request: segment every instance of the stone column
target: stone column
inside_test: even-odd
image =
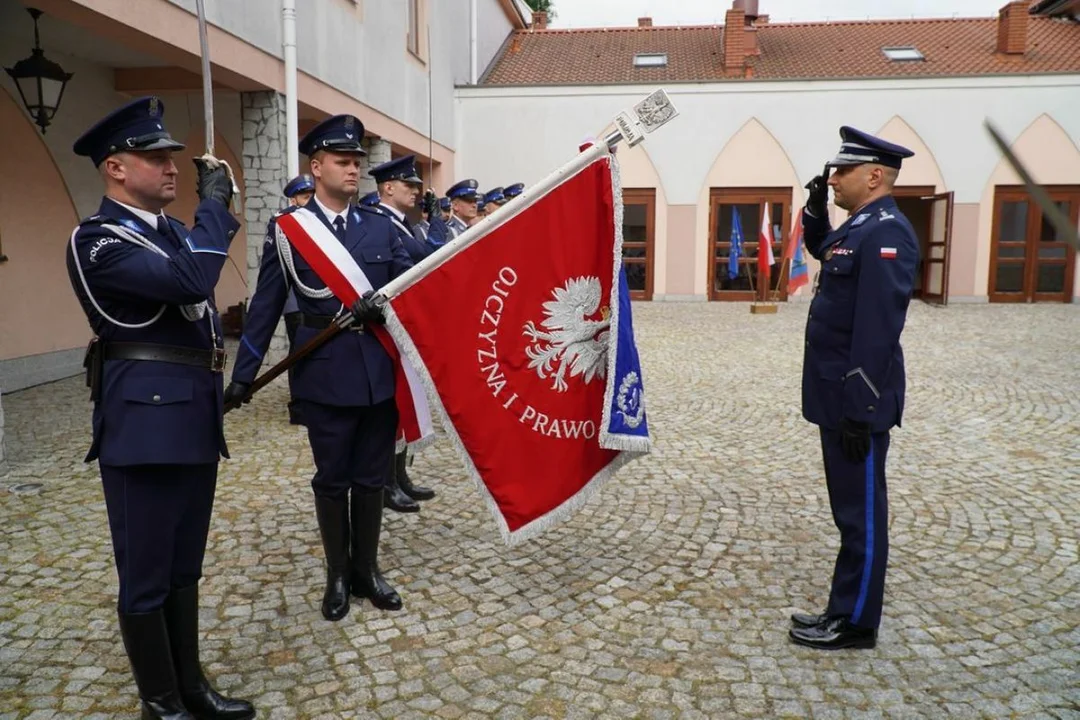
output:
[[[247,268],[249,300],[256,288],[267,225],[273,214],[285,205],[282,190],[289,179],[285,149],[286,125],[285,96],[272,91],[241,93],[243,136],[242,158],[245,190],[245,215],[247,239]],[[288,350],[283,321],[278,324],[263,364],[273,364],[283,358]]]
[[[366,164],[361,171],[360,192],[361,196],[378,189],[374,179],[367,175],[370,168],[391,160],[391,145],[388,141],[378,138],[370,137],[364,139],[364,145],[368,155],[364,158]]]

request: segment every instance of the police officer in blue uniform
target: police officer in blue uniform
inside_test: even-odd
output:
[[[465,179],[451,186],[447,193],[451,207],[451,217],[447,224],[451,240],[457,237],[478,220],[478,182],[474,179]]]
[[[89,157],[104,179],[105,193],[97,214],[83,221],[71,235],[66,258],[71,283],[95,335],[85,361],[94,404],[92,445],[85,460],[99,463],[119,582],[118,609],[119,626],[141,700],[143,718],[253,718],[256,712],[248,702],[221,697],[202,673],[198,648],[198,589],[213,504],[219,457],[229,457],[222,430],[222,372],[225,360],[220,322],[213,293],[239,225],[229,212],[233,181],[226,167],[213,158],[196,158],[199,202],[191,230],[162,212],[176,197],[177,168],[171,154],[184,147],[163,127],[164,105],[158,97],[142,97],[116,109],[85,132],[72,146],[76,155]]]
[[[514,183],[504,188],[503,194],[507,202],[514,199],[524,191],[524,183]]]
[[[818,649],[874,648],[881,619],[888,550],[885,466],[892,426],[900,427],[905,393],[904,359],[900,343],[919,258],[919,245],[914,231],[891,195],[903,160],[914,154],[909,150],[846,126],[840,129],[842,144],[838,155],[806,186],[810,193],[803,215],[806,248],[822,265],[807,324],[803,374],[803,417],[819,426],[827,484],[833,516],[841,537],[828,606],[822,614],[792,614],[791,640]],[[826,206],[829,186],[833,188],[835,204],[850,216],[838,229],[831,229]]]
[[[364,209],[387,218],[394,226],[399,238],[414,262],[419,262],[444,244],[447,231],[442,219],[434,215],[436,196],[430,192],[424,196],[425,210],[432,218],[431,230],[425,240],[418,238],[405,213],[416,206],[422,182],[415,168],[415,156],[407,155],[384,163],[371,169],[368,173],[377,181],[380,204]],[[435,497],[434,491],[426,487],[413,485],[407,470],[407,448],[402,448],[395,457],[384,499],[384,507],[399,512],[418,512],[420,508],[418,501],[429,500]]]
[[[289,181],[282,192],[288,200],[288,206],[303,206],[308,202],[314,193],[314,181],[309,174],[301,174]],[[290,354],[294,353],[296,330],[299,325],[301,316],[294,292],[290,289],[284,308],[284,318]],[[291,397],[288,406],[290,424],[303,425],[302,414],[299,403]],[[280,213],[275,213],[268,223],[266,234],[268,236],[275,232],[275,222]],[[293,368],[288,368],[288,382],[292,382]]]
[[[408,155],[387,162],[373,168],[369,172],[378,185],[379,202],[371,206],[368,210],[382,215],[393,223],[403,244],[414,262],[419,262],[445,244],[446,228],[440,218],[436,218],[429,232],[419,238],[405,213],[416,207],[422,183],[415,169],[415,156]],[[424,197],[424,213],[433,214],[437,201],[435,195],[429,191]]]
[[[231,383],[224,394],[227,404],[245,400],[267,349],[290,288],[294,289],[302,316],[296,342],[304,345],[343,314],[351,311],[357,322],[296,364],[290,393],[300,401],[316,467],[312,483],[317,518],[327,563],[327,581],[321,609],[326,620],[338,621],[349,612],[349,596],[366,597],[380,609],[397,610],[402,607],[400,596],[383,578],[377,562],[384,492],[392,462],[398,418],[394,397],[393,362],[369,329],[384,322],[383,311],[371,301],[371,293],[345,309],[300,254],[276,232],[268,236]],[[364,127],[357,117],[338,114],[317,125],[300,141],[299,150],[309,156],[316,192],[306,207],[341,241],[376,290],[413,265],[389,220],[350,203],[357,193]]]
[[[448,224],[451,216],[451,202],[449,198],[445,196],[438,199],[438,209],[440,216],[444,222]]]
[[[483,195],[484,211],[485,215],[491,214],[506,202],[503,189],[500,187],[496,187]]]

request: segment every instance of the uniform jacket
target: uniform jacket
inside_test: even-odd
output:
[[[463,233],[468,229],[468,225],[461,219],[455,215],[451,215],[450,221],[446,224],[448,231],[448,237],[452,239],[457,237]]]
[[[409,223],[408,218],[398,219],[391,210],[381,204],[373,206],[360,206],[363,212],[373,213],[385,218],[393,225],[395,232],[405,248],[414,264],[436,251],[442,243],[436,242],[426,235],[417,234],[416,228]],[[445,239],[445,230],[441,235]]]
[[[374,336],[366,332],[345,331],[339,334],[299,362],[294,368],[290,388],[294,398],[340,407],[359,407],[380,403],[394,396],[393,368],[390,358]],[[251,383],[255,378],[285,305],[293,279],[285,273],[277,247],[274,233],[268,235],[264,243],[256,291],[252,298],[232,377],[234,381]],[[347,211],[346,238],[344,244],[376,290],[411,267],[412,263],[393,226],[386,218],[353,205]],[[296,288],[298,310],[308,315],[333,316],[349,311],[334,297],[315,300]],[[299,252],[289,246],[298,277],[307,288],[320,291],[326,287]],[[302,325],[297,328],[295,343],[300,348],[321,331]],[[332,231],[332,226],[313,198],[306,206]]]
[[[903,353],[900,342],[919,258],[919,244],[910,222],[900,212],[892,197],[884,197],[866,206],[833,231],[827,218],[817,218],[804,211],[803,219],[806,249],[822,263],[818,287],[810,308],[806,331],[802,389],[804,418],[827,429],[838,429],[842,417],[869,424],[875,433],[901,424],[906,382]]]
[[[80,223],[67,247],[67,265],[72,286],[95,334],[103,341],[155,343],[206,349],[222,346],[222,329],[213,301],[215,288],[239,223],[219,201],[203,200],[196,209],[194,227],[189,230],[176,219],[168,218],[172,232],[167,238],[118,203],[104,197],[97,214]],[[182,464],[216,463],[221,455],[229,457],[222,429],[222,373],[175,363],[110,359],[104,363],[100,397],[93,410],[93,441],[86,460],[99,459],[103,465]],[[105,224],[121,225],[143,236],[167,254],[168,258],[116,236]],[[191,322],[181,313],[180,306],[196,304],[208,300],[205,317]],[[124,324],[144,324],[164,308],[160,318],[143,328],[123,328],[109,321],[94,307],[90,295],[107,315]]]

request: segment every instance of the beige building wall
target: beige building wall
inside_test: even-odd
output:
[[[4,142],[4,151],[0,153],[0,178],[5,178],[0,198],[0,240],[8,261],[0,264],[0,361],[30,355],[36,355],[85,345],[91,337],[85,318],[76,300],[67,275],[65,257],[66,244],[79,219],[62,177],[37,128],[30,123],[16,98],[12,98],[4,88],[0,88],[0,136]]]

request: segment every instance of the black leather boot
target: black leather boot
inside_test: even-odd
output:
[[[330,621],[339,621],[349,613],[349,546],[350,538],[348,501],[344,499],[337,499],[315,496],[315,502],[318,522],[327,564],[327,576],[326,587],[321,606],[323,617]]]
[[[150,612],[130,614],[118,613],[119,625],[126,652],[129,659],[141,702],[141,720],[195,720],[185,707],[181,699],[169,644],[169,638],[163,609]]]
[[[391,465],[387,484],[382,494],[384,507],[398,512],[405,513],[419,512],[420,508],[419,504],[403,491],[398,481],[398,465],[396,457]]]
[[[382,512],[381,490],[363,493],[353,489],[351,496],[352,545],[352,572],[351,585],[353,596],[369,598],[375,607],[385,610],[400,610],[402,606],[401,598],[382,576],[377,563],[378,545],[381,532]]]
[[[255,710],[249,702],[225,697],[219,694],[210,684],[203,673],[199,659],[198,638],[198,584],[185,588],[171,591],[164,607],[165,619],[168,631],[173,662],[183,703],[190,713],[200,720],[249,720],[255,717]]]
[[[397,484],[407,496],[417,501],[423,501],[435,498],[435,492],[429,488],[413,485],[407,471],[407,449],[395,455],[395,476]]]

